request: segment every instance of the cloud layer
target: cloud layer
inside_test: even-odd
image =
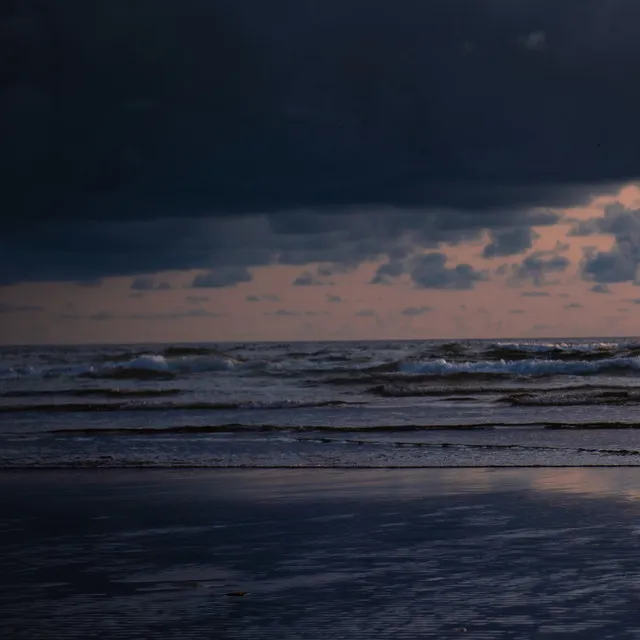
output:
[[[635,0],[521,0],[436,0],[429,2],[371,0],[365,10],[354,0],[295,3],[284,0],[139,1],[39,3],[26,1],[0,10],[0,59],[5,70],[0,87],[0,166],[3,227],[0,242],[0,281],[95,278],[189,268],[211,270],[210,287],[247,281],[215,275],[218,268],[322,262],[346,266],[387,255],[390,264],[416,246],[435,249],[443,242],[458,243],[490,231],[485,257],[514,255],[531,247],[535,224],[553,224],[553,218],[535,222],[533,208],[577,204],[594,193],[639,176],[640,150],[635,142],[639,127],[640,88],[628,80],[640,70],[640,45],[636,33],[640,7]],[[611,256],[601,256],[585,271],[601,283],[628,275]]]

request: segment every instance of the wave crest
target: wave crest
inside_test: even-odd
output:
[[[416,375],[450,376],[455,375],[515,376],[548,376],[567,375],[579,376],[603,373],[617,374],[632,373],[640,370],[640,356],[619,358],[609,358],[595,361],[589,360],[574,360],[570,361],[547,359],[450,362],[444,359],[440,359],[424,362],[416,362],[404,363],[400,365],[400,371],[405,374]]]

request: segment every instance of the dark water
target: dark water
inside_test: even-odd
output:
[[[272,470],[4,472],[0,474],[0,615],[3,637],[53,639],[121,638],[255,640],[341,638],[518,640],[572,638],[583,640],[637,638],[640,631],[638,603],[640,532],[638,526],[640,486],[637,472],[628,469],[294,470]]]
[[[0,349],[0,467],[81,466],[203,466],[384,466],[640,465],[640,434],[635,429],[640,401],[640,338],[542,341],[445,341],[154,345],[70,347],[10,347]]]

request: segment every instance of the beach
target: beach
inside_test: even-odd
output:
[[[6,638],[322,638],[329,634],[334,638],[639,638],[640,562],[640,474],[634,469],[477,469],[124,470],[4,471],[0,476],[0,617]]]

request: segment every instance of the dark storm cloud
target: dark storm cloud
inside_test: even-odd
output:
[[[500,229],[492,231],[490,235],[491,242],[485,246],[482,255],[486,258],[502,257],[521,253],[531,248],[534,240],[538,236],[531,227],[517,227],[509,229]]]
[[[402,276],[405,272],[405,266],[403,262],[395,260],[397,261],[391,261],[383,264],[378,267],[374,276],[370,282],[370,284],[391,284],[395,278]]]
[[[511,266],[508,279],[510,283],[518,285],[524,281],[530,281],[536,286],[543,286],[553,283],[547,279],[550,274],[556,274],[564,272],[570,266],[570,260],[563,256],[547,252],[536,252],[524,259],[521,263]]]
[[[523,0],[515,4],[501,0],[434,0],[430,2],[371,0],[364,9],[353,0],[295,3],[287,1],[161,0],[44,3],[29,0],[0,7],[0,166],[3,226],[0,242],[0,282],[131,275],[174,269],[322,262],[353,266],[411,242],[427,248],[478,237],[483,230],[511,230],[511,241],[490,241],[498,253],[525,243],[529,207],[577,204],[602,188],[639,176],[640,150],[635,143],[639,127],[640,88],[628,80],[640,71],[640,43],[636,36],[640,7],[635,0]],[[213,219],[209,235],[201,235],[196,218]],[[363,223],[371,206],[382,210],[375,223]],[[246,214],[263,222],[237,221]]]
[[[505,224],[505,216],[499,213],[479,215],[466,212],[450,212],[446,215],[435,212],[386,210],[315,213],[311,218],[324,220],[323,224],[313,225],[307,234],[287,232],[278,215],[260,215],[237,218],[190,218],[101,223],[89,220],[75,222],[72,227],[53,221],[28,230],[13,230],[9,235],[0,235],[0,284],[24,280],[75,280],[79,277],[117,276],[165,271],[193,269],[213,270],[227,268],[237,269],[274,264],[304,265],[315,262],[327,263],[315,270],[315,277],[325,279],[328,271],[334,274],[342,273],[363,262],[385,258],[402,261],[419,247],[436,247],[440,243],[456,243],[480,238],[486,228],[498,228]],[[530,226],[534,220],[548,223],[549,218],[523,212],[520,217],[523,224]],[[305,216],[301,212],[298,219],[304,222]],[[297,220],[292,213],[288,219]]]
[[[487,276],[484,272],[476,270],[470,264],[459,264],[453,267],[446,267],[447,257],[441,253],[434,252],[420,256],[415,262],[410,273],[411,278],[417,288],[434,289],[449,289],[464,290],[474,288],[476,282],[487,280]]]
[[[595,234],[607,234],[613,236],[614,244],[610,251],[599,251],[594,248],[586,248],[582,268],[583,278],[602,284],[631,281],[635,284],[640,284],[638,276],[640,263],[640,209],[627,209],[618,202],[605,208],[604,216],[576,223],[572,230],[572,234],[583,236]]]
[[[380,265],[369,284],[391,284],[406,273],[417,288],[434,289],[457,289],[461,290],[474,288],[476,282],[488,280],[488,271],[478,270],[468,264],[460,264],[452,266],[447,266],[447,256],[439,251],[423,254],[417,253],[411,254],[403,259],[392,258],[389,262]]]

